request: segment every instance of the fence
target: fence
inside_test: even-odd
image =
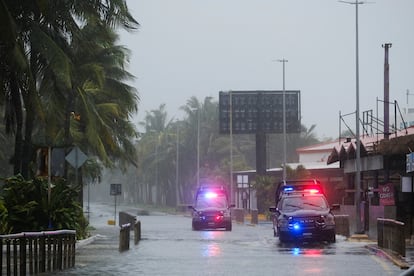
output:
[[[76,230],[59,230],[57,231],[31,232],[25,232],[17,234],[4,235],[0,235],[0,245],[1,249],[0,262],[1,267],[0,271],[0,275],[18,275],[37,274],[70,268],[75,266],[75,256],[76,234]]]
[[[378,242],[378,246],[382,248],[389,249],[399,254],[405,258],[406,251],[404,225],[404,223],[395,220],[389,219],[378,218],[377,220]]]

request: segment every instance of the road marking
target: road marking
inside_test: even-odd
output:
[[[374,255],[371,255],[371,258],[378,263],[379,263],[384,270],[384,271],[389,272],[387,273],[391,275],[391,269],[389,265],[384,261],[380,258]]]

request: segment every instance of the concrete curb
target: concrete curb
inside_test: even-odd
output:
[[[401,255],[395,253],[390,250],[378,247],[377,242],[378,241],[369,239],[368,235],[364,234],[355,234],[350,236],[347,240],[351,242],[363,242],[368,243],[365,247],[376,254],[389,260],[402,269],[406,269],[410,268],[410,266]]]
[[[79,240],[77,241],[75,247],[77,248],[75,249],[82,248],[84,246],[88,245],[92,243],[96,240],[105,236],[98,234],[96,235],[94,235],[85,239]]]
[[[406,269],[410,268],[410,265],[403,259],[405,258],[401,256],[388,250],[379,248],[377,245],[366,245],[365,247],[376,254],[386,258],[387,259],[391,261],[402,269]]]

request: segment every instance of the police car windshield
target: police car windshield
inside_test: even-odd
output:
[[[207,197],[202,194],[200,194],[197,198],[195,209],[216,208],[227,208],[227,201],[225,195],[218,195],[215,197]]]
[[[281,204],[281,208],[279,209],[286,211],[294,211],[299,209],[314,210],[323,210],[328,208],[326,202],[323,198],[324,197],[317,196],[313,196],[307,197],[303,196],[299,196],[297,197],[287,197],[282,199]]]

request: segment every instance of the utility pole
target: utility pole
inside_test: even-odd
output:
[[[234,194],[233,185],[234,185],[233,180],[233,129],[232,112],[233,114],[232,105],[232,91],[230,91],[229,94],[229,114],[230,138],[230,203],[233,204],[234,204],[234,197],[233,192]]]
[[[388,57],[389,47],[390,49],[392,45],[391,43],[387,43],[382,45],[385,51],[384,66],[384,139],[387,140],[389,139],[389,133],[390,135],[389,128],[389,68]]]
[[[358,8],[360,4],[364,4],[366,2],[362,1],[355,0],[354,2],[338,1],[347,4],[355,5],[355,28],[356,38],[355,42],[356,48],[356,135],[356,164],[355,187],[355,198],[356,220],[356,233],[363,233],[361,217],[361,166],[360,147],[361,143],[360,138],[360,124],[359,126],[360,118],[359,90],[359,45],[358,22]]]

